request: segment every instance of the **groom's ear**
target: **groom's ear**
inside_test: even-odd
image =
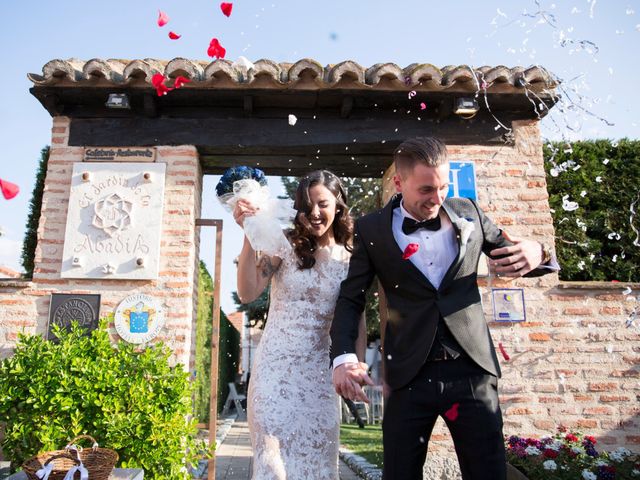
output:
[[[397,193],[402,193],[402,180],[401,176],[397,173],[393,176],[393,180],[396,190]]]

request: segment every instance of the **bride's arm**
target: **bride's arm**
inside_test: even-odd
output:
[[[280,265],[281,259],[264,255],[257,259],[256,250],[255,252],[245,235],[242,249],[238,258],[237,281],[237,290],[240,301],[244,304],[249,303],[257,299],[267,286],[271,278]],[[244,222],[244,218],[255,214],[256,209],[247,202],[240,200],[236,206],[233,213],[234,218],[238,224],[242,227]]]

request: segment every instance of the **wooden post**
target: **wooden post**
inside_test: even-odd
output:
[[[197,219],[196,226],[214,226],[216,230],[215,263],[213,285],[214,285],[213,298],[213,312],[211,340],[210,394],[209,443],[210,448],[215,446],[216,439],[218,383],[219,328],[220,320],[221,265],[222,233],[223,220]],[[208,469],[207,478],[210,480],[215,480],[215,453],[208,462]]]

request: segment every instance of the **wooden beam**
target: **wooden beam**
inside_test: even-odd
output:
[[[149,118],[156,118],[158,115],[158,107],[157,96],[150,93],[145,93],[143,97],[143,110],[145,115]]]
[[[341,117],[344,118],[348,118],[350,115],[353,109],[354,104],[354,100],[353,96],[348,95],[348,96],[343,97],[341,109]]]
[[[471,121],[455,117],[442,121],[417,115],[380,115],[360,111],[348,118],[299,118],[295,127],[288,124],[286,116],[274,118],[239,117],[215,118],[143,118],[71,118],[69,146],[121,146],[194,145],[207,148],[219,154],[287,154],[316,155],[317,151],[350,154],[378,153],[385,143],[394,144],[411,137],[429,135],[436,136],[451,144],[501,144],[505,142],[494,128],[496,122],[487,114],[479,113]],[[500,120],[510,125],[511,118],[505,114]]]
[[[243,105],[246,116],[251,116],[253,112],[253,97],[249,95],[246,95],[243,100]]]

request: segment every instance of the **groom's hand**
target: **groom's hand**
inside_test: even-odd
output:
[[[337,394],[353,401],[363,401],[369,404],[369,400],[361,387],[366,384],[373,387],[373,382],[367,373],[368,367],[366,363],[356,363],[348,362],[340,365],[333,370],[333,383]]]
[[[490,270],[500,276],[507,277],[520,277],[531,271],[540,265],[542,258],[541,244],[535,241],[509,235],[506,231],[502,232],[503,237],[515,245],[495,249],[490,252],[491,256],[503,256],[505,257],[490,261]]]

